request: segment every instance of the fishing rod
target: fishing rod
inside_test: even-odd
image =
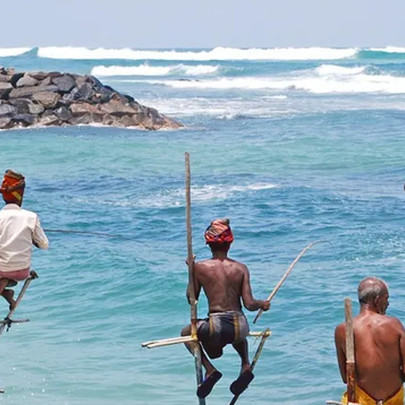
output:
[[[325,242],[329,242],[327,241],[318,240],[310,243],[300,252],[290,265],[286,272],[284,274],[281,279],[268,297],[266,301],[271,301],[282,285],[286,279],[293,269],[296,264],[305,253],[308,250],[313,246],[319,243]],[[256,315],[252,323],[256,323],[256,322],[263,312],[263,309],[260,309]]]
[[[147,243],[131,238],[130,237],[118,234],[113,234],[100,232],[82,231],[69,230],[61,229],[44,229],[45,232],[52,233],[58,233],[79,234],[83,234],[99,236],[107,237],[118,238],[129,240],[146,245],[148,245]]]
[[[113,237],[117,237],[124,238],[124,236],[123,235],[104,233],[100,232],[80,231],[69,230],[59,229],[44,229],[45,232],[63,233],[80,234],[86,234],[102,236]]]

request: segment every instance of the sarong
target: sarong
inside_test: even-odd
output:
[[[25,269],[10,271],[0,271],[0,279],[4,278],[9,280],[7,287],[11,287],[17,285],[17,281],[22,281],[28,278],[30,274],[30,268]]]
[[[404,390],[403,385],[396,394],[389,398],[384,401],[373,398],[357,385],[356,385],[355,389],[356,397],[356,403],[363,405],[404,405]],[[345,392],[342,397],[341,402],[345,404],[348,404],[347,396],[347,392]]]
[[[209,314],[209,318],[203,320],[199,320],[197,325],[198,329],[197,331],[198,337],[210,359],[221,357],[223,353],[223,348],[228,344],[237,343],[245,339],[249,332],[249,327],[245,316],[242,311],[230,311],[226,312],[214,313]]]

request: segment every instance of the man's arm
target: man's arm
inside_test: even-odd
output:
[[[401,367],[400,365],[401,371],[402,381],[405,382],[405,331],[404,327],[401,322],[398,320],[399,338],[400,359],[400,361]]]
[[[338,362],[341,377],[344,383],[347,383],[346,372],[346,356],[344,348],[345,346],[345,324],[341,324],[335,328],[335,341],[336,351]]]
[[[244,265],[244,270],[245,270],[243,278],[242,291],[242,297],[243,303],[246,309],[253,311],[260,309],[267,311],[270,307],[270,302],[262,300],[257,300],[253,297],[252,292],[250,281],[250,276],[248,268]]]
[[[41,226],[39,219],[37,215],[35,226],[32,237],[33,244],[38,248],[44,249],[48,249],[49,245],[49,242]]]
[[[196,270],[196,265],[199,265],[194,262],[193,263],[193,273],[194,285],[194,289],[195,299],[198,300],[200,293],[201,289],[201,285],[198,279],[197,273]],[[187,291],[186,294],[189,305],[190,303],[190,282],[187,287]]]

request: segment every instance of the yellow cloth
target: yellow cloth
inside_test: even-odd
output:
[[[364,391],[363,389],[356,385],[355,389],[356,397],[356,403],[363,405],[376,405],[378,402]],[[400,390],[390,398],[382,402],[383,405],[404,405],[404,389],[402,385]],[[347,397],[347,392],[345,392],[342,397],[341,402],[344,404],[348,404]]]

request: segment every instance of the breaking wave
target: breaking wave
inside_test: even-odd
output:
[[[25,47],[22,47],[18,48],[0,48],[0,57],[9,57],[21,55],[31,50],[33,48]]]
[[[199,80],[149,80],[148,82],[152,84],[164,85],[175,88],[216,89],[225,90],[230,90],[234,89],[249,90],[300,91],[304,91],[316,94],[343,93],[370,93],[405,94],[405,77],[401,76],[396,76],[381,72],[378,75],[373,72],[368,73],[368,67],[345,67],[330,65],[322,65],[314,69],[296,72],[291,72],[287,74],[262,77],[247,77],[227,78],[223,77],[215,79]]]
[[[95,66],[90,73],[95,76],[103,77],[116,76],[157,76],[180,75],[178,74],[189,76],[212,75],[218,72],[220,66],[204,65],[198,65],[194,66],[181,64],[166,66],[149,66],[147,63],[139,66]]]

